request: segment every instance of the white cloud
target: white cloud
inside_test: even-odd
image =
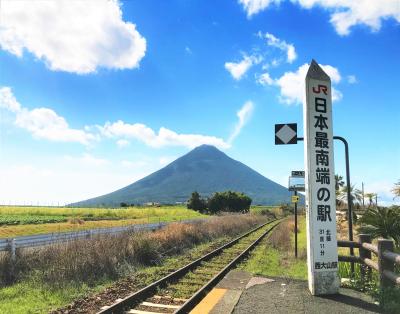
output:
[[[51,109],[45,108],[36,108],[32,110],[23,109],[17,113],[15,124],[19,127],[27,130],[36,138],[40,138],[58,142],[76,142],[87,145],[92,141],[95,140],[95,136],[82,130],[69,128],[67,121]]]
[[[114,69],[130,69],[138,67],[140,60],[144,57],[146,49],[146,39],[138,33],[134,24],[122,21],[122,12],[118,0],[105,0],[71,1],[67,0],[49,1],[1,1],[1,8],[0,47],[5,50],[19,57],[23,56],[25,49],[37,58],[44,61],[51,70],[57,70],[82,74],[94,72],[99,67]]]
[[[124,139],[118,139],[120,140],[116,140],[118,141],[116,142],[118,147],[121,148],[125,147],[130,145],[130,142],[128,140]]]
[[[375,181],[371,182],[367,182],[366,185],[367,189],[366,189],[365,193],[371,192],[372,193],[377,193],[378,195],[378,205],[389,206],[395,204],[400,205],[400,200],[399,198],[393,199],[394,195],[392,191],[394,185],[393,182],[385,181]]]
[[[191,148],[204,144],[213,145],[222,149],[230,148],[231,144],[218,137],[198,134],[180,134],[164,127],[159,128],[158,133],[145,125],[140,123],[129,124],[119,120],[113,123],[108,122],[103,126],[96,125],[91,127],[86,126],[82,129],[78,129],[70,128],[64,117],[58,115],[54,110],[47,108],[35,108],[31,110],[25,108],[16,100],[9,87],[2,87],[0,90],[0,108],[3,108],[15,114],[15,125],[30,132],[34,138],[43,139],[58,142],[75,142],[87,145],[99,140],[102,135],[111,138],[116,138],[118,147],[122,148],[130,144],[129,139],[135,139],[142,142],[151,147],[181,146]]]
[[[350,84],[354,84],[358,83],[358,81],[355,75],[348,75],[347,78],[348,83]]]
[[[279,49],[285,52],[286,52],[287,58],[287,62],[292,63],[297,57],[297,56],[294,45],[292,44],[288,44],[287,42],[276,37],[273,34],[269,33],[265,33],[264,37],[267,39],[267,45],[278,48]]]
[[[268,72],[266,72],[262,74],[257,78],[257,82],[262,85],[266,86],[267,85],[274,85],[275,81],[271,78]]]
[[[233,62],[226,62],[225,64],[225,68],[232,76],[235,80],[240,80],[245,73],[255,64],[256,64],[260,63],[262,59],[260,57],[250,56],[244,55],[243,60],[237,63]]]
[[[247,101],[243,106],[237,113],[238,121],[234,128],[234,129],[228,140],[228,143],[232,143],[234,140],[240,133],[242,129],[248,121],[250,118],[254,109],[254,105],[251,101]]]
[[[32,110],[29,110],[23,107],[16,99],[9,87],[2,87],[0,90],[0,108],[3,108],[14,113],[16,117],[15,121],[15,125],[28,131],[36,138],[40,138],[60,142],[76,142],[86,145],[97,139],[94,135],[83,130],[70,128],[66,120],[51,109],[47,108],[36,108]]]
[[[275,84],[280,87],[280,101],[284,103],[289,105],[294,104],[298,104],[302,103],[303,99],[303,95],[305,90],[305,79],[309,66],[308,64],[303,64],[294,72],[287,72],[283,74],[280,78],[275,80]],[[332,66],[328,65],[321,65],[324,71],[330,76],[332,84],[338,83],[342,80],[338,69]],[[332,100],[335,101],[341,100],[342,96],[341,92],[332,87]]]
[[[348,35],[353,26],[362,24],[367,26],[374,31],[377,31],[381,28],[382,20],[393,18],[398,22],[400,22],[400,4],[398,0],[313,0],[290,0],[294,3],[298,3],[301,7],[309,9],[313,8],[315,5],[321,7],[331,12],[330,22],[332,23],[339,35]],[[249,17],[265,9],[267,9],[270,4],[274,3],[279,4],[280,0],[239,0],[239,2],[243,7]]]
[[[135,139],[142,142],[151,147],[160,148],[158,147],[173,146],[181,146],[191,148],[197,147],[202,144],[206,144],[213,145],[222,149],[230,148],[230,144],[226,143],[223,139],[212,136],[201,135],[197,134],[179,134],[173,131],[163,127],[161,127],[157,133],[152,129],[143,124],[138,123],[132,124],[126,123],[120,120],[113,123],[108,122],[103,126],[98,126],[102,134],[108,137],[121,137],[129,139]]]
[[[0,89],[0,108],[3,108],[14,113],[16,113],[20,111],[21,110],[21,106],[16,99],[12,92],[11,88],[9,87],[3,87],[1,88]]]
[[[239,0],[238,2],[242,5],[246,12],[248,17],[250,17],[255,14],[265,9],[271,4],[273,3],[278,4],[282,1],[280,0]]]

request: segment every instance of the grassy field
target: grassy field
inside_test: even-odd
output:
[[[118,289],[127,293],[132,289],[137,290],[157,279],[193,260],[215,248],[215,244],[219,245],[265,221],[264,217],[250,215],[215,217],[200,224],[190,225],[174,224],[153,233],[135,234],[124,234],[115,239],[104,237],[96,239],[79,241],[66,245],[58,245],[46,247],[34,252],[28,250],[21,252],[20,261],[14,268],[16,280],[0,288],[0,313],[45,313],[52,309],[65,305],[77,298],[103,290],[107,286],[114,285],[116,280],[127,281],[123,288]],[[0,258],[0,279],[7,277],[9,260]]]
[[[249,259],[241,265],[241,268],[252,273],[265,276],[286,277],[301,279],[307,279],[306,248],[306,224],[304,216],[299,216],[298,248],[299,256],[297,260],[294,257],[294,233],[292,232],[294,224],[292,220],[288,220],[277,227],[271,235],[257,248],[251,253]]]
[[[47,313],[52,310],[62,307],[78,298],[89,295],[93,295],[112,285],[115,281],[108,279],[98,282],[95,286],[91,287],[83,283],[66,283],[61,287],[57,287],[45,285],[38,280],[31,278],[8,287],[0,288],[0,313],[11,313],[15,314],[36,313]],[[138,289],[142,288],[154,281],[159,279],[171,269],[177,269],[185,265],[188,259],[198,258],[210,250],[210,248],[221,245],[229,240],[229,237],[222,237],[214,241],[204,244],[199,245],[184,254],[173,256],[165,260],[161,265],[149,267],[143,267],[133,273],[129,273],[130,279]]]
[[[264,214],[268,212],[270,212],[275,214],[278,216],[282,214],[281,206],[261,206],[257,205],[255,206],[251,206],[250,211],[251,213],[258,214]]]
[[[204,217],[203,215],[192,210],[189,210],[182,206],[146,207],[135,207],[115,209],[48,207],[34,207],[0,206],[0,237],[8,237],[58,232],[62,232],[82,230],[97,228],[110,227],[144,223],[178,221],[188,219]]]

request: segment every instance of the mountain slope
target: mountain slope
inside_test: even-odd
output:
[[[141,204],[148,202],[171,203],[186,201],[195,189],[203,196],[208,196],[217,191],[233,190],[245,193],[253,199],[253,204],[265,204],[270,205],[290,202],[290,192],[284,187],[270,180],[242,163],[231,158],[213,146],[201,145],[174,161],[165,167],[134,183],[116,191],[108,194],[74,204],[81,206],[112,205],[118,205],[122,202],[128,203]]]

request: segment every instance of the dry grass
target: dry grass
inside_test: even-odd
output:
[[[85,221],[79,218],[69,218],[68,221],[68,223],[73,224],[77,224],[81,225],[85,223]]]
[[[39,277],[40,282],[61,285],[66,282],[82,282],[92,285],[97,281],[106,278],[114,279],[120,277],[128,268],[158,264],[163,257],[178,253],[197,244],[223,236],[230,236],[240,234],[265,220],[259,216],[249,215],[236,215],[219,217],[189,225],[185,224],[175,223],[155,232],[143,233],[126,233],[114,236],[100,236],[90,239],[84,239],[62,244],[51,245],[38,249],[26,249],[17,251],[17,262],[13,265],[8,254],[0,255],[0,285],[10,284],[33,274]]]
[[[289,226],[293,223],[289,220],[286,220],[276,227],[272,233],[269,237],[267,242],[270,245],[274,248],[283,251],[289,251],[289,250],[291,246],[291,234],[294,230],[294,221],[293,224],[293,230],[289,232]]]

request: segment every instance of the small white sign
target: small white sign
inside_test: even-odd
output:
[[[337,273],[338,267],[338,259],[336,229],[336,205],[334,168],[332,120],[331,85],[330,78],[320,67],[313,59],[306,77],[306,102],[304,106],[304,119],[305,171],[307,230],[308,262],[308,276],[310,292],[314,295],[333,294],[338,292],[339,286],[339,281]]]

